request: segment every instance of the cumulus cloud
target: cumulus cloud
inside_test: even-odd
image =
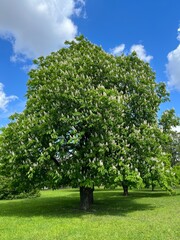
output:
[[[177,31],[178,33],[177,39],[180,41],[180,26]]]
[[[178,127],[173,127],[172,130],[180,133],[180,126],[176,126]]]
[[[51,52],[57,50],[63,46],[65,40],[70,40],[74,38],[77,33],[77,26],[73,22],[71,18],[73,15],[80,16],[83,10],[85,4],[85,0],[15,0],[0,0],[0,37],[5,39],[11,42],[13,46],[14,55],[11,59],[12,61],[23,60],[26,58],[33,59],[31,58],[36,58],[42,55],[47,55]]]
[[[131,54],[134,50],[136,52],[138,57],[142,60],[146,62],[150,62],[153,58],[153,56],[148,55],[147,56],[146,51],[143,45],[139,44],[135,44],[137,45],[132,45],[130,49]]]
[[[175,89],[179,91],[180,91],[180,44],[179,44],[176,49],[168,53],[167,57],[168,61],[167,66],[166,64],[166,68],[168,79],[168,85],[170,89]],[[177,38],[180,42],[180,27],[178,30],[178,36]]]
[[[132,45],[129,51],[126,52],[132,53],[134,51],[136,52],[138,57],[142,60],[146,62],[150,62],[153,58],[153,56],[148,55],[147,56],[146,51],[143,45],[139,44],[136,44]],[[110,49],[110,53],[114,55],[118,55],[125,54],[125,44],[121,44],[119,45],[114,48]]]
[[[6,96],[6,95],[3,88],[4,88],[3,84],[1,82],[0,85],[0,110],[5,111],[6,111],[7,106],[9,103],[10,102],[18,98],[16,97],[18,96],[12,96],[14,95],[10,96]]]
[[[110,52],[114,55],[120,55],[124,52],[125,48],[125,44],[121,44],[112,49],[110,49]]]

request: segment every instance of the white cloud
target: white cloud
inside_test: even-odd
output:
[[[26,100],[22,100],[18,99],[18,100],[11,104],[10,102],[9,105],[7,107],[6,111],[1,111],[0,116],[0,128],[3,127],[5,127],[10,121],[9,117],[16,113],[20,113],[24,110],[26,102]]]
[[[180,133],[180,126],[176,126],[178,127],[173,127],[172,130]]]
[[[30,65],[25,65],[21,68],[24,72],[28,73],[29,72],[33,69],[36,69],[37,67],[37,65],[33,64],[28,64]]]
[[[166,66],[167,73],[168,77],[168,85],[170,88],[171,89],[175,89],[180,91],[180,44],[176,49],[170,52],[167,57],[168,58],[168,62]]]
[[[180,26],[177,31],[178,33],[177,39],[180,40]]]
[[[7,106],[9,103],[10,102],[18,98],[16,97],[18,96],[12,96],[14,95],[10,96],[6,96],[5,91],[4,93],[3,87],[4,87],[2,83],[0,83],[0,110],[5,111],[6,111]]]
[[[77,27],[70,18],[74,15],[78,16],[81,14],[85,4],[85,0],[20,0],[0,0],[0,37],[5,39],[11,42],[13,46],[14,54],[11,61],[21,60],[25,58],[36,58],[42,55],[46,55],[53,51],[57,50],[63,46],[65,40],[70,40],[74,38],[77,33]]]
[[[170,89],[175,89],[179,91],[180,91],[180,44],[179,44],[176,49],[168,53],[167,57],[168,61],[167,66],[166,64],[166,69],[168,77],[168,85]],[[180,42],[180,27],[178,30],[178,36],[177,38]]]
[[[125,44],[121,44],[112,49],[110,49],[111,54],[116,55],[120,55],[124,52],[125,48]]]
[[[111,49],[110,48],[110,53],[114,55],[120,55],[124,53],[125,54],[132,53],[134,51],[136,52],[138,57],[142,60],[146,62],[150,62],[153,58],[153,56],[147,55],[144,46],[140,44],[136,44],[132,45],[129,51],[125,51],[125,44],[121,44],[117,46]]]
[[[132,45],[130,49],[131,54],[134,50],[136,52],[138,57],[142,60],[146,62],[150,62],[153,58],[154,57],[146,54],[146,50],[145,50],[143,45],[139,44],[135,44],[137,45]]]

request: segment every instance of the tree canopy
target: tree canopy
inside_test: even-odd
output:
[[[12,116],[12,121],[2,132],[0,141],[1,171],[13,180],[15,188],[40,188],[45,186],[55,188],[66,185],[82,188],[82,208],[87,209],[91,202],[90,197],[85,204],[84,196],[95,186],[102,185],[106,187],[123,185],[126,195],[128,186],[136,186],[146,182],[153,173],[157,182],[168,189],[170,172],[169,169],[170,155],[163,150],[162,141],[166,138],[168,133],[160,128],[157,115],[160,104],[169,99],[164,83],[155,83],[155,74],[149,65],[141,60],[133,53],[127,56],[123,55],[117,57],[107,53],[101,48],[91,43],[81,35],[71,42],[66,42],[67,47],[52,53],[46,57],[41,57],[34,61],[37,67],[29,72],[28,88],[26,96],[27,100],[25,109],[21,114]]]

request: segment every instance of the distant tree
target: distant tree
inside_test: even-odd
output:
[[[177,165],[175,164],[180,164],[180,132],[173,132],[172,135],[172,144],[171,148],[172,156],[172,161],[171,159],[172,166]]]
[[[128,187],[141,185],[146,178],[147,172],[155,170],[158,174],[158,180],[162,186],[168,187],[165,168],[161,165],[169,161],[168,156],[161,147],[161,141],[164,136],[158,125],[157,114],[160,104],[168,99],[164,84],[155,82],[155,75],[148,63],[141,61],[134,52],[128,56],[115,57],[105,52],[99,47],[80,36],[74,41],[65,43],[69,46],[53,53],[46,57],[41,57],[33,62],[38,66],[29,72],[29,76],[26,108],[20,115],[16,115],[5,129],[1,135],[0,155],[1,171],[9,174],[17,188],[23,189],[40,188],[46,186],[54,188],[67,185],[80,188],[80,200],[82,209],[88,209],[93,202],[93,194],[94,186],[103,186],[108,187],[122,185],[124,190],[124,195],[128,195]]]
[[[173,169],[175,176],[176,179],[179,184],[180,180],[180,166],[179,168],[180,162],[180,133],[174,130],[174,127],[180,125],[180,118],[175,115],[175,113],[174,109],[172,109],[164,112],[160,120],[160,126],[163,131],[166,135],[167,136],[162,143],[162,148],[163,146],[164,151],[170,155],[170,160],[171,166]]]
[[[180,184],[180,132],[176,132],[176,131],[172,133],[172,141],[170,145],[171,159],[171,165],[173,168],[173,170],[175,174],[176,179],[178,184]]]
[[[180,118],[175,115],[175,110],[173,109],[170,110],[168,110],[164,111],[159,121],[160,128],[161,128],[163,132],[167,134],[167,138],[163,143],[162,145],[165,151],[171,153],[171,164],[172,166],[179,162],[180,156],[180,133],[174,129],[178,126],[180,125]]]

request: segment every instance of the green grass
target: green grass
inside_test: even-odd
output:
[[[159,191],[151,192],[150,190],[134,191],[130,191],[130,197],[123,197],[120,190],[98,190],[94,192],[95,203],[90,211],[86,212],[79,210],[79,192],[75,189],[66,189],[55,191],[43,191],[40,198],[32,199],[15,200],[7,201],[0,201],[0,240],[86,240],[108,240],[110,239],[115,240],[145,240],[149,239],[154,240],[180,240],[180,188],[175,196],[169,196],[165,191]]]

